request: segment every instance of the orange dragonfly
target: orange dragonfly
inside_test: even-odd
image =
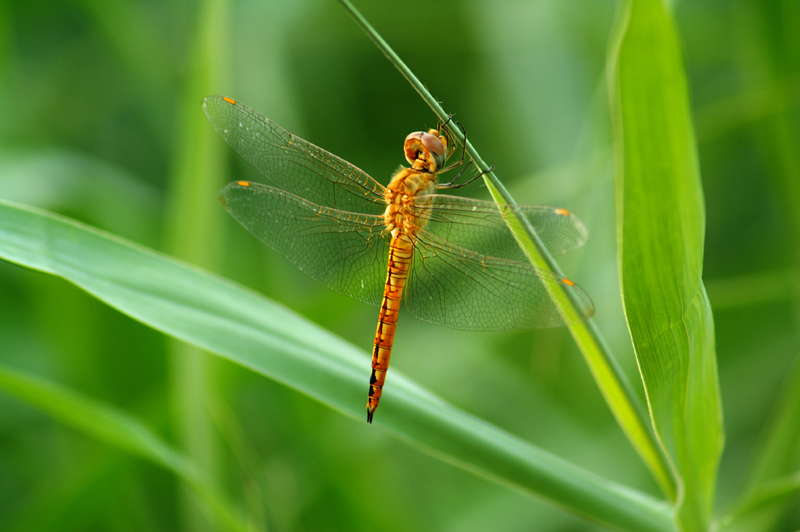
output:
[[[547,285],[556,285],[569,294],[582,318],[590,317],[594,311],[591,300],[574,282],[534,268],[526,259],[495,203],[434,193],[438,189],[456,188],[463,185],[435,183],[438,174],[453,167],[444,168],[455,147],[448,150],[448,138],[437,130],[411,133],[405,139],[404,152],[411,167],[398,169],[387,188],[355,166],[281,128],[273,122],[231,98],[210,95],[202,104],[206,116],[231,147],[264,175],[270,185],[244,181],[229,183],[218,196],[231,215],[261,241],[280,253],[301,270],[327,287],[381,308],[374,343],[366,419],[371,423],[384,388],[402,296],[409,311],[419,319],[461,330],[483,331],[562,326],[566,321],[549,296]],[[584,245],[588,231],[580,220],[565,209],[536,206],[520,207],[551,255],[559,255]]]

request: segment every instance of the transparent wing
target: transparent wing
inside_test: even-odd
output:
[[[352,213],[317,205],[288,192],[257,183],[233,182],[222,189],[218,198],[233,217],[261,241],[284,256],[296,267],[324,285],[366,303],[379,305],[383,296],[390,235],[386,234],[382,216]]]
[[[290,133],[255,111],[236,101],[218,96],[210,96],[203,101],[204,112],[215,128],[239,155],[263,174],[273,186],[301,197],[319,205],[347,211],[379,215],[385,208],[384,187],[360,169],[336,156]]]
[[[466,198],[435,194],[416,198],[414,203],[420,223],[428,234],[434,234],[442,240],[458,247],[471,250],[486,256],[519,261],[526,261],[526,257],[508,228],[496,203]],[[539,206],[518,206],[534,228],[538,236],[551,255],[557,256],[581,247],[588,240],[588,231],[580,219],[565,209]]]
[[[487,256],[452,244],[425,230],[420,230],[416,239],[412,265],[406,290],[406,304],[410,312],[421,319],[456,329],[482,331],[557,327],[566,323],[549,295],[548,288],[557,288],[567,293],[575,304],[580,317],[584,319],[593,316],[594,310],[591,300],[580,288],[553,275],[536,269],[527,262]]]

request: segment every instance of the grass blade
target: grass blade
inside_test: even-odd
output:
[[[617,162],[617,214],[619,258],[623,302],[655,429],[677,471],[681,485],[677,516],[681,530],[708,530],[718,462],[724,444],[716,367],[713,318],[702,281],[704,230],[704,208],[696,148],[689,107],[688,87],[677,34],[669,11],[661,0],[628,0],[618,24],[618,40],[612,54],[610,86]]]
[[[160,331],[203,348],[293,388],[353,418],[367,431],[363,418],[364,377],[368,375],[369,361],[368,355],[289,311],[229,282],[85,226],[48,213],[0,202],[0,258],[65,278],[120,311]],[[384,410],[375,425],[386,426],[400,437],[453,464],[491,480],[545,498],[613,529],[663,532],[671,529],[671,511],[665,504],[594,475],[451,406],[396,372],[392,378],[391,408]]]
[[[224,182],[222,147],[198,110],[198,103],[211,88],[213,80],[224,77],[221,73],[228,61],[226,51],[228,21],[230,6],[228,0],[204,0],[198,6],[194,43],[190,48],[194,56],[191,70],[183,89],[182,104],[177,118],[180,141],[174,156],[173,169],[170,176],[166,228],[168,248],[173,256],[211,270],[218,261],[222,213],[213,199]],[[169,343],[171,371],[171,405],[174,413],[173,420],[183,448],[214,479],[222,477],[217,435],[208,416],[205,405],[213,401],[216,384],[215,358],[193,346],[176,341]],[[205,530],[206,526],[196,520],[191,494],[183,493],[181,519],[184,532]]]
[[[46,382],[13,370],[0,366],[0,389],[50,416],[60,422],[103,442],[153,462],[172,472],[194,490],[203,501],[211,516],[226,530],[246,531],[251,529],[237,514],[230,502],[225,499],[192,461],[178,451],[172,448],[150,429],[134,418],[120,411],[90,400]]]
[[[800,472],[766,482],[748,492],[728,510],[720,520],[719,530],[723,532],[748,532],[754,530],[773,530],[774,525],[781,512],[785,510],[788,503],[795,499],[800,491]]]
[[[665,456],[648,424],[647,419],[627,379],[608,349],[598,329],[590,320],[582,322],[575,317],[577,313],[575,305],[559,287],[547,284],[551,295],[569,324],[569,328],[615,418],[668,497],[673,500],[676,495],[674,480]],[[528,221],[518,213],[515,201],[478,153],[471,143],[466,141],[466,150],[478,168],[482,171],[485,182],[493,198],[502,212],[507,213],[506,222],[532,264],[541,270],[553,273],[560,278],[564,278],[557,265],[544,247]],[[442,121],[446,120],[448,115],[439,103],[377,32],[352,5],[348,0],[338,0],[367,35],[401,73]],[[454,134],[461,142],[465,141],[463,134],[456,126],[450,126]]]

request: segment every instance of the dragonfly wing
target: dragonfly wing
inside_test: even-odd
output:
[[[385,188],[363,171],[340,158],[292,134],[250,108],[231,99],[218,96],[210,96],[203,101],[204,112],[215,128],[239,155],[263,174],[273,186],[304,198],[316,204],[346,211],[379,214],[385,209],[384,193]]]
[[[526,261],[525,256],[505,222],[503,214],[495,203],[467,198],[436,194],[415,198],[415,207],[427,233],[431,233],[456,246],[474,251],[487,256],[520,261]],[[523,205],[518,207],[532,225],[541,241],[551,254],[556,256],[581,247],[588,240],[588,231],[580,219],[565,209],[540,206]]]
[[[318,205],[285,191],[257,183],[233,182],[222,189],[218,198],[234,218],[264,243],[287,258],[296,267],[324,285],[366,303],[380,305],[385,282],[389,237],[384,233],[386,228],[382,217],[348,212]]]
[[[582,319],[592,316],[594,312],[593,304],[583,290],[573,284],[546,272],[535,269],[530,263],[488,256],[452,244],[421,229],[415,243],[413,260],[406,291],[406,303],[410,312],[421,319],[456,329],[481,331],[556,327],[567,323],[550,297],[549,290],[561,290],[568,294]]]

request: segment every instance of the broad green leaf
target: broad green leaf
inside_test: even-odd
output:
[[[717,468],[723,444],[722,422],[716,366],[713,318],[702,281],[704,230],[704,208],[695,141],[690,112],[687,80],[678,37],[671,14],[661,0],[628,0],[619,21],[617,41],[610,70],[610,87],[617,166],[617,212],[619,259],[623,303],[655,430],[679,476],[680,488],[676,519],[683,531],[708,530]]]
[[[67,390],[20,372],[0,366],[0,389],[61,422],[103,442],[151,461],[174,473],[200,496],[211,516],[226,530],[248,531],[249,527],[236,512],[232,504],[223,497],[209,480],[197,467],[195,463],[160,439],[158,435],[136,419],[121,411],[85,398]]]
[[[283,308],[247,290],[209,274],[98,231],[57,216],[0,202],[0,258],[65,278],[124,313],[167,334],[211,351],[312,397],[360,422],[353,430],[370,430],[363,419],[369,360],[367,354]],[[421,447],[427,452],[488,479],[545,498],[608,527],[621,530],[650,531],[670,531],[672,516],[669,506],[579,468],[458,409],[408,380],[399,372],[393,372],[391,395],[376,424]]]

